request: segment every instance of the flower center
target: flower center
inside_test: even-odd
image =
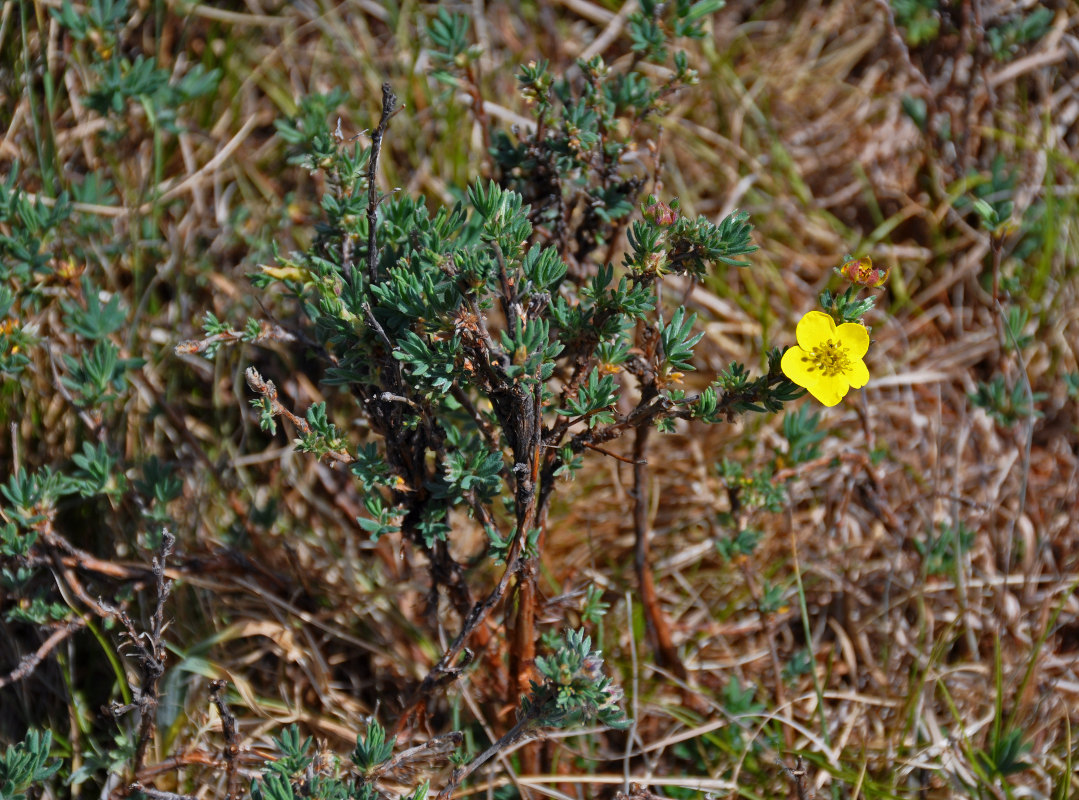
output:
[[[850,371],[850,360],[846,349],[842,347],[837,341],[830,339],[819,345],[814,346],[809,356],[803,357],[803,361],[811,362],[812,366],[807,368],[811,372],[818,368],[827,377],[832,377]]]

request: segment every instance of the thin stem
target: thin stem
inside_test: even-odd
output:
[[[226,793],[225,800],[231,800],[239,796],[237,792],[237,784],[238,774],[236,770],[236,761],[239,750],[240,738],[237,733],[235,717],[222,696],[222,692],[226,688],[227,682],[219,679],[211,682],[211,698],[218,710],[222,723],[222,729],[226,743],[224,753],[226,764]]]
[[[505,594],[512,578],[520,566],[526,532],[519,528],[507,554],[507,565],[498,583],[483,601],[475,606],[463,622],[461,631],[444,653],[436,665],[429,671],[415,691],[410,701],[400,716],[392,731],[393,735],[397,735],[412,716],[421,706],[430,692],[437,686],[456,677],[458,670],[450,666],[464,650],[466,643],[471,635],[486,619]]]
[[[648,423],[636,428],[633,452],[634,495],[634,523],[636,539],[635,560],[643,606],[648,630],[660,664],[669,668],[682,682],[688,679],[688,673],[678,654],[666,619],[660,607],[656,592],[650,558],[650,543],[651,533],[648,522],[648,485],[647,442],[651,427]],[[658,392],[652,382],[642,392],[641,405],[647,404]]]
[[[368,228],[367,251],[367,271],[369,280],[373,284],[378,282],[377,260],[377,238],[376,231],[377,209],[380,202],[376,186],[377,164],[385,131],[388,123],[397,110],[397,98],[388,82],[382,85],[382,109],[379,123],[373,134],[367,174],[368,190],[368,203],[367,214]]]
[[[164,607],[171,590],[171,581],[165,577],[165,563],[175,544],[175,537],[167,529],[162,532],[162,540],[159,554],[152,561],[157,600],[151,619],[150,630],[143,635],[138,633],[126,612],[121,611],[119,617],[126,630],[127,637],[138,653],[142,674],[142,681],[135,704],[140,714],[139,732],[132,767],[132,776],[138,776],[143,767],[147,750],[155,731],[158,700],[158,683],[165,670],[166,650],[163,643],[164,619]]]
[[[40,645],[36,651],[23,657],[17,667],[7,675],[0,677],[0,689],[28,677],[52,650],[72,635],[87,625],[88,621],[82,617],[68,622],[56,628],[48,638]]]
[[[471,774],[501,751],[514,744],[526,735],[533,726],[536,717],[530,715],[525,715],[503,736],[496,742],[491,745],[482,753],[466,765],[454,771],[450,779],[437,796],[435,800],[447,800],[454,790]]]

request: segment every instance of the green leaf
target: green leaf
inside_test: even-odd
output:
[[[370,721],[367,726],[366,736],[359,735],[351,757],[354,764],[363,772],[368,772],[374,767],[386,762],[391,757],[393,750],[393,741],[386,741],[386,733],[383,727],[376,721]]]
[[[669,323],[661,328],[661,343],[666,362],[674,369],[689,371],[695,369],[691,362],[693,354],[693,347],[703,338],[703,333],[691,334],[692,327],[696,319],[696,313],[686,316],[684,307],[680,306],[674,313]]]

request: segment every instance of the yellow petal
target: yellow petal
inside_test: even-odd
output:
[[[867,330],[863,325],[856,323],[844,323],[836,328],[836,335],[841,346],[848,351],[848,357],[860,359],[865,355],[868,350],[870,338]]]
[[[810,393],[823,405],[831,407],[838,404],[846,394],[849,388],[847,381],[842,376],[834,376],[830,377],[822,377],[815,385],[807,387]]]
[[[860,388],[866,385],[870,376],[867,368],[864,362],[860,359],[852,359],[850,370],[844,376],[845,380],[849,382],[850,386],[854,388]]]
[[[808,351],[828,340],[836,337],[836,326],[831,316],[821,311],[810,311],[801,318],[796,329],[796,338],[799,346]]]
[[[299,268],[294,266],[276,267],[265,265],[261,265],[262,271],[269,276],[277,280],[286,281],[305,282],[311,280],[311,274],[308,270]]]
[[[810,371],[809,368],[812,364],[807,352],[797,345],[789,348],[784,354],[781,361],[781,368],[784,374],[793,382],[800,386],[809,389],[821,380],[821,374],[819,370]]]

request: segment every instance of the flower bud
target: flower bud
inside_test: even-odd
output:
[[[661,227],[667,227],[673,224],[677,218],[677,212],[664,202],[657,202],[646,207],[643,211],[645,219]]]
[[[866,256],[861,258],[848,261],[840,267],[840,271],[848,280],[858,285],[873,288],[879,287],[887,280],[889,273],[889,267],[875,267],[870,257]]]

